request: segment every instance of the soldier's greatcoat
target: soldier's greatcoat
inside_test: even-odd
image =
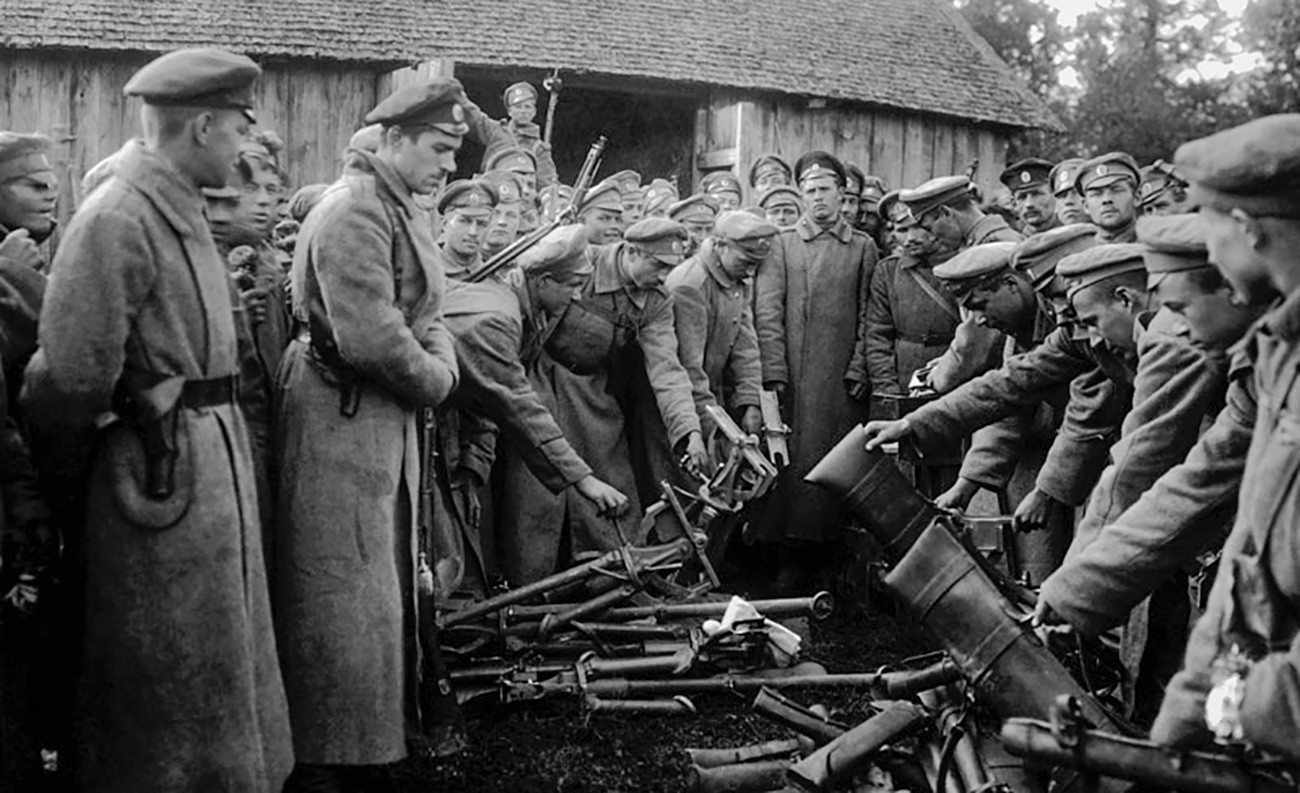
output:
[[[328,189],[305,223],[297,245],[292,273],[295,313],[312,326],[313,342],[294,341],[282,365],[276,435],[281,468],[278,488],[275,593],[276,621],[298,762],[317,764],[381,764],[403,759],[416,701],[414,586],[416,504],[419,469],[415,409],[442,402],[456,383],[457,370],[450,335],[442,323],[443,274],[438,267],[426,214],[415,205],[402,179],[374,155],[353,152],[340,180]],[[321,355],[322,335],[336,344],[338,362]],[[340,387],[353,382],[355,401]]]
[[[960,320],[958,307],[932,272],[932,268],[951,257],[935,257],[925,260],[903,253],[880,260],[874,271],[866,310],[865,353],[873,394],[906,394],[913,373],[933,359],[943,354],[953,340]],[[917,278],[924,279],[943,302],[939,302],[917,283]]]
[[[679,357],[690,379],[696,406],[702,426],[711,427],[705,408],[710,405],[729,407],[733,410],[759,405],[761,385],[761,368],[756,334],[753,322],[751,289],[749,283],[735,280],[724,271],[712,241],[706,241],[699,252],[671,272],[665,285],[672,295]]]
[[[1295,605],[1300,599],[1300,538],[1294,527],[1300,524],[1300,419],[1300,294],[1293,294],[1258,324],[1253,335],[1247,337],[1246,354],[1254,361],[1258,409],[1242,481],[1236,522],[1227,540],[1206,612],[1190,636],[1182,670],[1171,681],[1151,735],[1157,742],[1185,744],[1206,743],[1205,699],[1211,685],[1211,667],[1216,657],[1235,643],[1257,659],[1246,676],[1245,697],[1240,710],[1240,721],[1246,741],[1296,762],[1300,754],[1300,632]]]
[[[588,349],[599,350],[599,360],[586,361],[593,374],[571,372],[547,354],[539,355],[530,376],[554,417],[564,437],[597,477],[630,497],[629,517],[621,526],[629,540],[637,541],[640,504],[630,435],[642,441],[648,433],[666,431],[668,443],[673,446],[699,428],[688,375],[678,359],[671,298],[663,288],[637,289],[624,272],[625,243],[593,248],[594,272],[581,291],[581,301],[601,313],[589,315],[592,324],[582,327]],[[565,552],[604,551],[619,546],[618,532],[609,519],[599,517],[594,506],[570,487],[557,495],[536,478],[513,443],[509,445],[498,521],[503,531],[519,532],[519,556],[503,550],[503,564],[510,581],[517,585],[551,574]],[[567,529],[569,547],[560,547]],[[642,418],[651,411],[657,411],[658,418]],[[560,335],[550,337],[559,350]]]
[[[92,453],[84,532],[86,630],[79,704],[79,789],[94,791],[189,790],[278,791],[292,764],[289,729],[268,600],[247,428],[234,401],[192,408],[183,395],[176,401],[178,473],[172,496],[154,503],[141,492],[141,442],[133,427],[115,423],[100,435]],[[25,405],[29,418],[47,434],[88,442],[97,418],[116,407],[114,394],[124,382],[150,385],[227,378],[238,372],[229,279],[209,232],[201,194],[165,158],[133,143],[120,153],[115,174],[91,195],[70,223],[55,260],[41,318],[40,349],[29,367]]]
[[[836,538],[841,510],[839,500],[825,490],[803,482],[803,477],[847,431],[867,417],[866,405],[848,396],[846,383],[869,384],[864,345],[865,312],[877,250],[872,241],[841,218],[828,228],[821,228],[806,214],[795,226],[782,230],[756,278],[755,317],[764,381],[786,384],[784,411],[790,427],[790,465],[779,475],[777,492],[756,525],[758,538],[770,541],[786,538],[819,542]]]

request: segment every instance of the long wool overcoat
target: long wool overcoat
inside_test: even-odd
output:
[[[803,482],[804,475],[855,425],[867,419],[867,406],[849,396],[845,382],[868,384],[864,337],[866,308],[877,251],[871,239],[842,220],[823,230],[805,215],[795,226],[781,230],[771,254],[757,272],[755,287],[755,325],[759,343],[763,382],[785,383],[785,402],[782,407],[792,432],[789,441],[790,465],[780,473],[773,497],[757,521],[757,538],[767,541],[782,540],[825,541],[837,537],[841,512],[839,499],[823,489]]]
[[[272,628],[247,428],[234,403],[192,409],[180,404],[176,436],[181,462],[174,494],[158,509],[142,509],[140,442],[134,430],[116,423],[101,434],[92,452],[84,534],[86,629],[78,714],[78,787],[91,791],[188,790],[223,791],[278,791],[292,764],[289,727]],[[237,373],[236,340],[227,274],[206,225],[203,196],[163,157],[132,143],[120,155],[115,175],[93,193],[70,223],[54,262],[41,318],[40,349],[29,368],[25,404],[29,418],[51,436],[86,438],[96,420],[114,407],[114,392],[123,381],[147,384],[223,378]],[[164,511],[181,517],[158,521]]]
[[[291,273],[296,315],[310,319],[314,331],[328,334],[359,389],[354,415],[345,415],[338,373],[301,340],[293,342],[281,368],[276,434],[279,469],[275,580],[276,623],[298,761],[319,764],[382,764],[405,757],[407,728],[418,721],[415,591],[416,525],[419,468],[416,408],[440,403],[455,385],[457,370],[450,337],[442,323],[443,274],[437,266],[427,215],[415,205],[401,178],[374,155],[353,153],[341,179],[329,188],[304,224]]]

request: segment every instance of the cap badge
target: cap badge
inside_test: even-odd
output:
[[[1095,172],[1096,177],[1103,177],[1109,174],[1109,170],[1105,164],[1101,164],[1096,167]]]
[[[451,110],[452,120],[457,123],[464,123],[465,119],[464,111],[459,103],[453,103]]]
[[[1060,187],[1068,186],[1069,182],[1069,173],[1062,172],[1059,177],[1058,181]]]
[[[475,207],[483,205],[487,203],[486,197],[482,193],[475,191],[471,191],[466,198],[467,205],[471,207]]]
[[[1020,177],[1020,181],[1027,184],[1031,181],[1032,177],[1029,171],[1022,171]]]

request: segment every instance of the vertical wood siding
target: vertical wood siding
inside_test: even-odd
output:
[[[821,149],[884,179],[891,188],[914,186],[932,177],[963,173],[974,159],[980,159],[976,180],[987,196],[999,189],[998,176],[1005,166],[1008,129],[968,124],[955,120],[882,109],[834,107],[810,108],[805,100],[760,99],[730,91],[719,91],[701,108],[697,122],[697,161],[716,162],[722,150],[735,148],[734,170],[744,181],[753,158],[765,153],[776,153],[791,163],[806,150]],[[737,143],[736,108],[743,99],[743,122]]]
[[[139,134],[138,101],[122,96],[122,88],[130,77],[150,56],[110,56],[90,53],[19,52],[0,50],[0,129],[28,132],[38,131],[68,142],[56,155],[69,163],[71,173],[79,179],[90,167],[119,148],[127,140]],[[282,158],[293,185],[332,181],[340,170],[342,150],[364,116],[376,103],[376,84],[384,69],[314,62],[269,63],[258,85],[255,98],[258,127],[278,131],[287,146]]]

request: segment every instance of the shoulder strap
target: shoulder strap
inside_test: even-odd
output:
[[[900,262],[900,269],[907,273],[930,299],[937,305],[951,318],[959,324],[962,320],[960,313],[950,300],[946,298],[930,283],[923,276],[917,272],[915,267],[909,268],[902,268]]]

